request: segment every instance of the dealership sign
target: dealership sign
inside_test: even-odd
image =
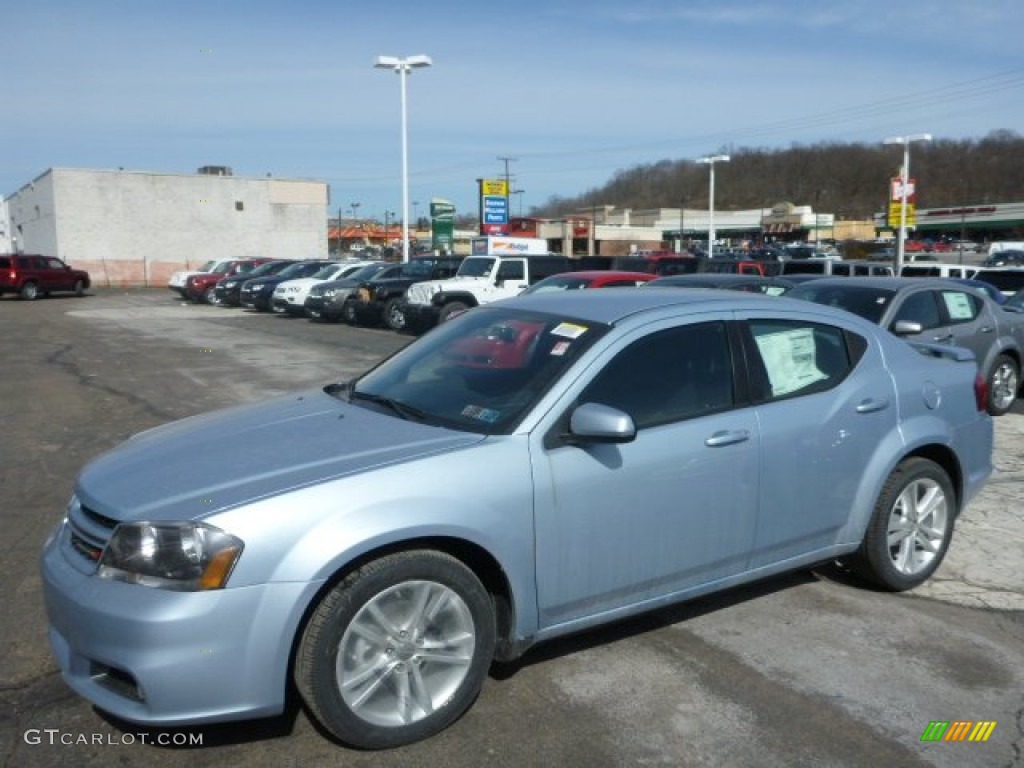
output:
[[[509,221],[509,186],[507,180],[501,179],[481,179],[479,183],[480,187],[480,234],[491,235],[507,234]]]

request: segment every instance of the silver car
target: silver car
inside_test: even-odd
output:
[[[474,309],[444,324],[353,381],[187,419],[136,436],[82,470],[64,519],[44,546],[42,566],[50,642],[68,686],[124,721],[170,726],[266,716],[282,712],[292,681],[313,716],[343,743],[376,750],[427,738],[455,721],[475,700],[493,660],[512,660],[539,642],[788,570],[841,559],[860,576],[889,591],[915,588],[935,571],[948,548],[956,518],[990,475],[993,431],[971,352],[950,346],[914,347],[853,314],[804,302],[735,292],[662,288],[529,295]]]
[[[824,279],[807,283],[790,291],[787,296],[846,309],[870,320],[909,340],[957,345],[971,349],[978,360],[979,370],[986,379],[989,391],[988,411],[992,415],[1003,415],[1009,411],[1017,397],[1021,384],[1021,362],[1024,355],[1024,317],[1004,310],[980,290],[946,279],[888,278],[850,278],[844,280]]]

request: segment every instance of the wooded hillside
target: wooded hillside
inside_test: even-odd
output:
[[[903,156],[902,147],[896,145],[823,143],[780,150],[725,148],[717,150],[731,155],[731,162],[715,164],[715,209],[740,210],[764,207],[786,201],[845,218],[866,218],[887,208],[889,179],[898,176]],[[979,140],[938,140],[911,145],[911,175],[917,182],[917,207],[928,208],[974,204],[1024,201],[1024,138],[1012,131],[999,130]],[[708,167],[692,159],[667,160],[617,171],[606,185],[575,197],[552,197],[544,204],[530,209],[533,216],[560,217],[594,206],[607,205],[635,209],[666,207],[702,208],[708,205]]]

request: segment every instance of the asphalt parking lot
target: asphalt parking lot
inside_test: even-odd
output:
[[[71,297],[25,302],[0,297],[0,500],[8,544],[0,559],[6,592],[0,616],[0,760],[8,766],[246,766],[620,766],[1008,766],[1024,762],[1024,411],[997,419],[996,472],[984,491],[960,519],[949,555],[933,581],[911,593],[893,595],[869,591],[832,568],[801,572],[696,601],[615,626],[539,647],[513,667],[495,667],[476,705],[453,727],[430,741],[385,753],[355,752],[324,738],[298,705],[275,719],[178,731],[158,731],[112,720],[64,687],[47,645],[37,560],[44,538],[60,517],[81,465],[137,431],[198,412],[346,378],[410,341],[384,330],[355,328],[181,303],[167,291],[103,290],[81,299]],[[921,736],[932,721],[995,721],[988,742],[923,742]]]

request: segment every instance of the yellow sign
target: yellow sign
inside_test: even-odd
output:
[[[508,182],[503,179],[494,180],[484,179],[481,182],[481,194],[485,196],[501,196],[508,197]]]
[[[897,228],[900,226],[901,212],[901,202],[891,202],[889,206],[888,219],[888,223],[891,228]],[[906,226],[916,226],[916,205],[912,203],[908,203],[906,213]]]

